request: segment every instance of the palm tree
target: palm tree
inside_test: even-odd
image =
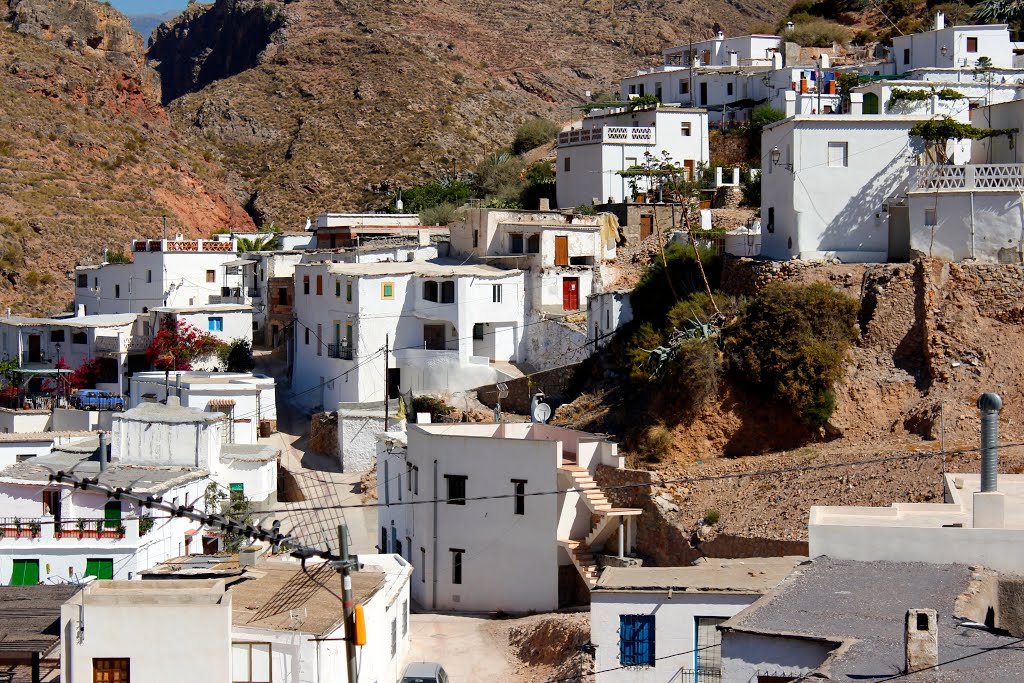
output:
[[[237,241],[237,252],[246,252],[269,251],[275,248],[277,241],[277,235],[266,235],[264,236],[258,236],[250,238],[244,237],[239,237]]]

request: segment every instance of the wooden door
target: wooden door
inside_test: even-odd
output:
[[[640,239],[643,240],[649,238],[653,233],[653,221],[654,217],[651,215],[644,215],[640,217]]]
[[[29,362],[32,362],[36,363],[41,362],[41,339],[40,335],[30,335],[28,340],[29,342]]]
[[[130,669],[130,660],[126,658],[93,658],[93,683],[130,683],[129,673]]]
[[[565,266],[569,265],[568,236],[555,236],[555,266]]]
[[[683,160],[684,176],[686,180],[691,182],[695,180],[695,164],[694,160]]]
[[[445,350],[445,325],[440,325],[424,324],[424,348],[430,350]]]
[[[567,311],[579,310],[579,278],[563,278],[563,309]]]

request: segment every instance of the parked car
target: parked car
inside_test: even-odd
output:
[[[439,663],[417,662],[408,665],[401,680],[401,683],[448,683],[448,677],[444,669]]]
[[[74,408],[88,410],[115,410],[120,411],[125,409],[125,403],[122,397],[112,395],[110,392],[94,389],[80,389],[73,393],[70,399],[71,404]]]

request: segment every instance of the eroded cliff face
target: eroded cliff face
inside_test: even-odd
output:
[[[212,5],[193,5],[175,19],[159,26],[154,33],[149,55],[161,78],[164,103],[169,102],[187,93],[194,92],[215,81],[233,76],[257,65],[280,31],[287,25],[288,17],[283,3],[260,0],[220,0]]]

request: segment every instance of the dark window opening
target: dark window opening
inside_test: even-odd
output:
[[[523,235],[519,233],[512,233],[509,235],[510,239],[510,253],[515,254],[520,254],[524,253],[524,242]]]
[[[512,480],[514,491],[514,515],[525,515],[525,486],[527,482],[524,480]]]
[[[929,618],[928,614],[924,613],[918,613],[916,616],[916,627],[918,631],[927,631],[929,628]]]
[[[462,572],[463,558],[465,551],[462,549],[450,549],[452,560],[452,584],[461,585],[463,580]]]
[[[468,477],[464,475],[444,475],[447,483],[447,503],[455,505],[466,505],[466,490]]]
[[[438,300],[438,283],[435,281],[425,281],[423,288],[423,299],[428,301],[437,302]]]
[[[455,303],[455,281],[446,281],[441,283],[441,303]]]

